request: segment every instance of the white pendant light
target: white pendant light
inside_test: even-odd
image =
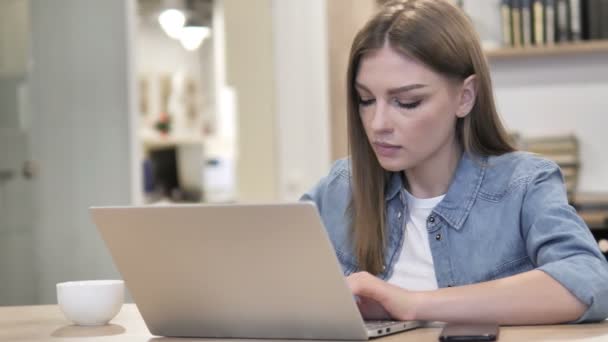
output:
[[[166,34],[170,37],[174,39],[181,39],[182,33],[183,28],[186,21],[186,17],[182,11],[175,9],[167,9],[160,14],[158,18],[159,23],[162,28]]]
[[[182,45],[186,50],[191,51],[197,50],[205,39],[210,36],[211,31],[209,27],[194,24],[192,25],[189,24],[183,27],[179,38]]]

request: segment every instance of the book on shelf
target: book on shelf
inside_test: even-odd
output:
[[[545,0],[545,21],[546,43],[548,45],[553,45],[555,42],[555,38],[556,15],[555,7],[556,9],[555,2],[557,0]]]
[[[601,39],[608,39],[608,0],[602,0],[601,8],[602,10],[602,14],[600,22],[601,24],[601,30],[602,34],[601,35]]]
[[[576,42],[586,40],[608,39],[608,0],[496,0],[495,4],[487,7],[494,8],[500,15],[503,46],[514,47],[543,46],[550,46],[556,43]],[[488,8],[480,12],[486,13]],[[473,4],[469,4],[469,8],[472,8]]]
[[[579,148],[578,143],[576,136],[572,135],[561,135],[559,136],[552,136],[532,138],[527,138],[525,141],[525,146],[527,149],[540,154],[549,153],[567,153],[576,154]]]
[[[512,27],[511,4],[511,0],[502,0],[500,8],[502,21],[503,44],[507,46],[513,46],[513,34]]]
[[[554,136],[546,136],[522,139],[522,149],[539,155],[554,162],[559,166],[562,173],[565,186],[570,202],[572,202],[572,198],[576,192],[578,182],[580,163],[578,138],[574,135],[556,135]]]
[[[582,40],[582,5],[581,0],[569,0],[570,30],[570,36],[572,41],[578,41]]]
[[[511,0],[511,10],[513,38],[513,47],[522,47],[522,19],[521,4],[520,6],[522,0]]]
[[[533,34],[534,38],[534,45],[540,46],[544,45],[545,41],[545,24],[544,17],[545,19],[544,8],[544,0],[534,0],[533,3],[532,8],[534,28]]]
[[[563,154],[550,154],[546,153],[541,155],[553,161],[561,167],[568,166],[577,166],[581,163],[577,155]]]
[[[590,5],[589,4],[589,0],[581,0],[581,7],[580,5],[581,10],[580,14],[581,20],[581,35],[582,40],[589,40],[590,36],[589,27],[588,22],[589,24],[589,14],[590,16],[589,9]]]
[[[564,180],[564,184],[569,196],[570,196],[574,195],[574,191],[576,191],[576,179],[572,178],[565,178]]]
[[[568,11],[568,4],[569,0],[556,0],[555,6],[556,16],[556,42],[565,42],[570,41],[570,29],[569,25],[570,17]]]
[[[578,10],[578,15],[575,13],[571,13],[571,18],[578,17],[580,21],[580,27],[579,32],[581,40],[595,40],[608,39],[608,0],[571,0],[570,5],[572,9],[575,4],[579,6],[574,10]],[[577,28],[572,29],[573,40],[575,40],[577,32]]]
[[[578,170],[576,168],[572,167],[564,167],[566,168],[562,168],[562,172],[565,179],[571,179],[576,177],[577,175]]]
[[[532,31],[531,0],[521,0],[521,10],[522,32],[522,45],[527,47],[532,45]]]
[[[595,13],[591,11],[594,9],[594,0],[582,0],[581,7],[582,29],[582,40],[592,40],[593,32],[592,26],[594,26],[594,19]]]

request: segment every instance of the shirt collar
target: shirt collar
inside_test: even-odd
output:
[[[445,198],[440,202],[434,210],[435,213],[443,218],[449,225],[458,230],[462,227],[476,199],[484,177],[487,167],[487,157],[472,155],[465,152],[460,161]]]
[[[404,185],[403,186],[402,172],[391,172],[387,184],[385,194],[385,201],[389,201],[399,194]]]
[[[487,166],[487,157],[473,155],[466,152],[464,152],[458,165],[445,198],[435,207],[434,212],[445,220],[449,225],[458,230],[462,227],[474,203],[484,178]],[[403,186],[403,180],[400,172],[392,172],[389,177],[385,194],[385,200],[389,201],[399,194]]]

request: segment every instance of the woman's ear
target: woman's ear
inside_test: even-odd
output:
[[[464,80],[462,86],[460,94],[460,99],[458,111],[456,113],[457,117],[463,118],[469,114],[475,105],[477,92],[477,80],[476,75],[471,75]]]

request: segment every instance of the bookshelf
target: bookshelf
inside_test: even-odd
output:
[[[539,57],[554,56],[579,55],[598,53],[608,53],[608,40],[599,40],[597,41],[585,41],[556,44],[552,46],[537,46],[513,48],[503,48],[488,50],[486,50],[486,56],[491,61],[498,60],[519,59]]]
[[[166,137],[148,136],[144,136],[140,138],[145,150],[149,150],[154,149],[171,147],[188,146],[202,146],[204,142],[202,137],[192,137],[188,136],[184,137],[176,137],[170,136]]]

